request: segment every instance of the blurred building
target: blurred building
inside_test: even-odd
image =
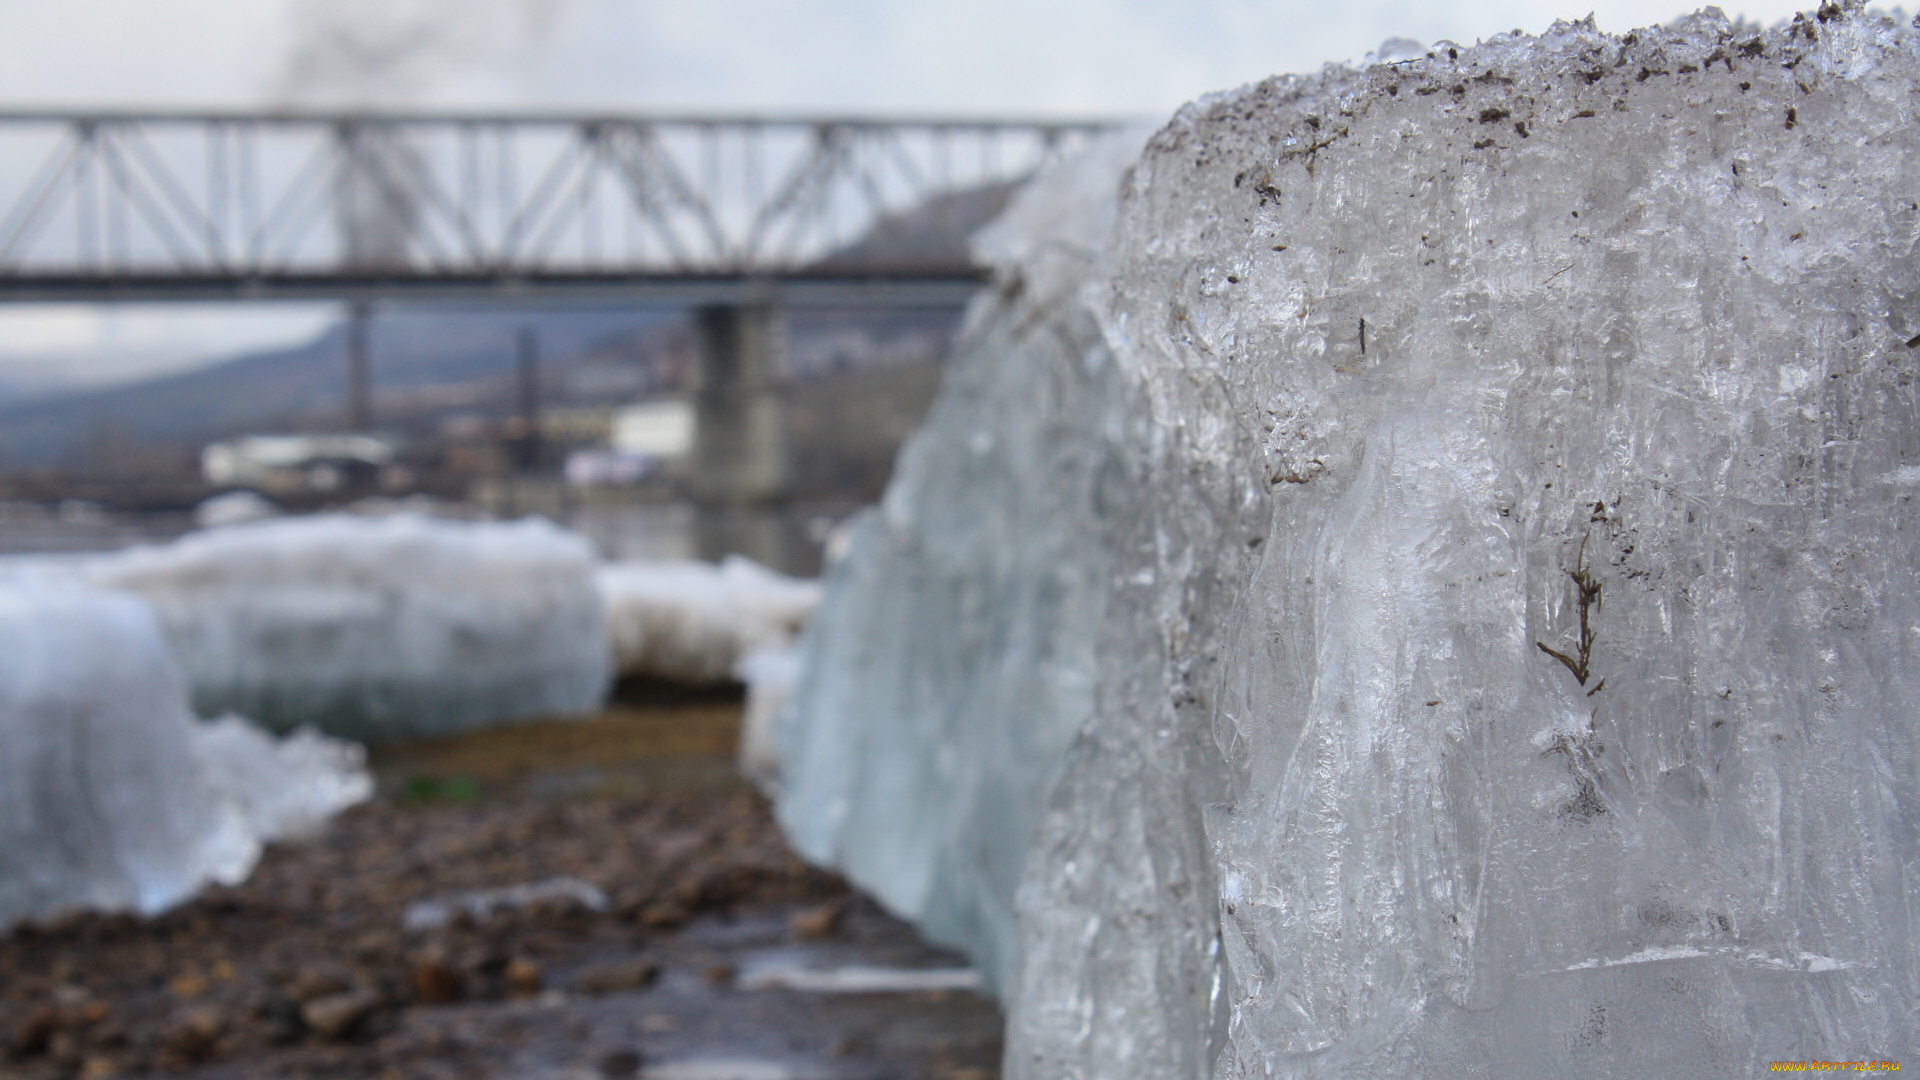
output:
[[[208,484],[218,487],[247,487],[274,494],[324,493],[373,486],[395,459],[395,447],[382,437],[360,434],[326,435],[254,435],[207,445],[201,454],[202,475]]]

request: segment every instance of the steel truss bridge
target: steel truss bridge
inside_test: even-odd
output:
[[[972,290],[981,275],[963,259],[888,249],[887,231],[938,234],[969,196],[1017,180],[1107,126],[1101,123],[978,119],[916,120],[687,116],[37,111],[0,113],[0,302],[439,299],[524,301],[570,297],[697,304],[889,304],[950,303]]]

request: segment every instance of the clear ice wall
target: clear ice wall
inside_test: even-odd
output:
[[[952,868],[911,879],[998,913],[1006,894],[966,877],[973,851],[1022,865],[1011,931],[942,930],[1005,966],[1009,1077],[1748,1076],[1775,1060],[1896,1058],[1920,1041],[1920,763],[1915,760],[1920,480],[1920,31],[1853,7],[1830,6],[1767,33],[1704,14],[1617,38],[1578,23],[1393,63],[1267,82],[1191,105],[1155,136],[1123,182],[1117,238],[1081,269],[1087,302],[1033,309],[1020,337],[977,350],[966,379],[1034,378],[1016,340],[1078,340],[1088,308],[1098,317],[1112,380],[1059,400],[1032,393],[916,443],[901,491],[946,484],[936,505],[893,496],[829,591],[828,615],[892,620],[854,649],[815,638],[805,686],[840,686],[837,731],[803,708],[788,712],[788,785],[831,776],[820,799],[781,805],[808,854],[876,868]],[[1024,501],[1066,439],[995,475],[971,475],[973,447],[1060,414],[1053,424],[1108,433],[1084,512]],[[1055,563],[982,553],[939,579],[897,552],[991,536],[981,523],[1030,504],[1019,539],[1067,529],[1087,584],[1070,605],[1017,603]],[[932,660],[969,642],[1076,638],[1045,686],[1010,695],[1003,665]],[[1028,816],[955,797],[948,776],[1049,788]],[[877,604],[887,574],[895,590],[982,601]],[[1009,753],[1010,730],[1054,737]]]
[[[1115,179],[1146,137],[1143,130],[1117,136],[1026,193],[983,245],[982,256],[1003,269],[994,293],[978,303],[929,420],[904,449],[882,506],[858,524],[803,640],[803,674],[781,719],[778,815],[798,851],[839,868],[935,940],[964,948],[992,981],[1011,977],[1015,938],[1013,906],[1028,843],[1070,737],[1092,712],[1094,640],[1108,588],[1098,502],[1122,487],[1120,422],[1136,411],[1108,402],[1122,387],[1082,290],[1111,230]]]
[[[610,679],[611,645],[588,542],[547,522],[469,523],[398,514],[380,519],[338,515],[280,519],[197,532],[166,546],[133,549],[87,564],[86,576],[97,585],[136,592],[154,604],[202,716],[232,710],[282,732],[303,724],[366,742],[427,737],[526,718],[590,714],[598,708]]]

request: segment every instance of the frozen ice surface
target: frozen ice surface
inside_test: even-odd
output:
[[[1254,452],[1227,418],[1224,396],[1201,387],[1184,420],[1149,398],[1125,337],[1102,324],[1121,252],[1111,241],[1080,270],[1079,302],[1054,317],[1072,331],[1093,321],[1106,358],[1099,392],[1064,395],[1050,424],[1100,432],[1103,458],[1081,503],[1061,526],[1070,556],[1086,565],[1092,596],[1055,632],[1080,638],[1073,675],[1083,713],[1051,785],[1036,802],[1044,809],[1017,838],[1028,845],[1015,899],[1017,938],[1002,985],[1008,1013],[1005,1071],[1008,1078],[1208,1077],[1225,1020],[1224,972],[1218,943],[1217,888],[1204,825],[1205,808],[1227,796],[1227,769],[1211,738],[1209,689],[1217,679],[1226,621],[1253,567],[1267,526],[1266,486]],[[1123,198],[1136,197],[1140,176],[1125,160],[1107,165]],[[1079,197],[1080,212],[1112,231],[1114,203]],[[1005,496],[987,486],[957,496],[962,501],[995,501]],[[1036,339],[1064,331],[1029,322],[1023,332]],[[1027,631],[1018,625],[989,632],[1016,638]],[[1036,187],[1034,198],[1075,198]],[[997,362],[1019,364],[1025,358],[1006,352]],[[999,227],[1016,230],[1022,224],[1010,215]]]
[[[264,840],[308,832],[337,810],[366,798],[372,790],[357,747],[302,732],[279,741],[233,717],[201,723],[188,710],[185,686],[150,607],[135,597],[63,585],[9,584],[0,588],[0,927],[81,907],[154,913],[184,899],[204,882],[237,883],[253,868]]]
[[[424,737],[531,717],[581,715],[596,711],[610,678],[607,628],[588,542],[543,520],[475,524],[402,513],[378,518],[338,515],[278,519],[193,533],[169,545],[128,550],[88,564],[88,577],[98,585],[137,592],[154,604],[202,716],[233,710],[280,731],[304,725],[369,742]]]
[[[617,673],[699,683],[733,679],[737,662],[757,648],[790,646],[820,600],[821,584],[776,573],[742,556],[730,555],[717,565],[695,560],[632,560],[604,564],[596,571],[596,583],[606,606]]]
[[[229,800],[255,835],[265,839],[300,839],[316,833],[334,812],[362,801],[373,793],[372,781],[365,768],[365,751],[357,744],[332,738],[305,727],[275,738],[239,716],[229,714],[196,724],[191,741],[203,770],[203,785]]]
[[[555,877],[536,882],[506,887],[468,891],[450,897],[417,901],[408,905],[403,915],[403,928],[410,932],[443,928],[453,922],[457,914],[463,914],[472,920],[483,923],[497,911],[523,909],[537,904],[569,900],[591,911],[606,911],[611,902],[603,891],[589,883],[573,877]]]
[[[1000,269],[996,293],[975,310],[928,421],[903,450],[882,505],[859,523],[829,580],[828,597],[803,638],[803,673],[780,723],[780,820],[803,855],[838,867],[934,940],[964,948],[993,983],[1008,985],[1015,947],[1013,902],[1029,842],[1069,740],[1093,709],[1094,639],[1108,589],[1097,502],[1126,488],[1114,460],[1125,410],[1107,402],[1121,387],[1081,291],[1111,229],[1118,176],[1146,135],[1141,131],[1117,137],[1023,193],[981,250]]]
[[[1920,306],[1916,31],[1878,16],[1832,7],[1768,34],[1733,28],[1714,11],[1617,39],[1574,24],[1400,65],[1274,81],[1186,110],[1149,145],[1124,210],[1108,329],[1192,468],[1258,456],[1271,519],[1237,605],[1200,614],[1230,624],[1220,675],[1206,686],[1231,792],[1209,815],[1231,1015],[1220,1076],[1751,1075],[1775,1059],[1894,1057],[1920,1041],[1914,911],[1920,863],[1915,710],[1920,639],[1912,492],[1890,479],[1920,458],[1914,377]],[[1168,650],[1193,626],[1167,623]]]
[[[742,990],[785,990],[805,992],[859,994],[965,992],[978,992],[984,987],[980,973],[972,968],[903,968],[854,965],[831,968],[810,967],[777,962],[746,966],[734,984]]]
[[[1893,1059],[1920,1042],[1920,762],[1916,758],[1920,305],[1920,32],[1856,7],[1831,7],[1767,33],[1730,25],[1715,11],[1617,38],[1577,23],[1382,65],[1273,80],[1191,105],[1156,135],[1124,182],[1118,232],[1107,253],[1033,232],[1011,252],[925,431],[909,446],[883,509],[862,526],[804,645],[807,666],[782,724],[782,820],[806,855],[838,864],[936,937],[968,948],[1009,999],[1009,1077],[1748,1076],[1777,1059]],[[1029,191],[1100,217],[1096,195],[1042,182]]]

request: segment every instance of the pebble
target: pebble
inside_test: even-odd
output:
[[[544,972],[540,965],[529,959],[522,957],[516,957],[508,962],[502,973],[502,979],[509,993],[516,997],[531,997],[540,993],[544,986]]]
[[[168,1055],[188,1064],[201,1062],[211,1055],[217,1042],[226,1029],[226,1020],[220,1012],[210,1007],[198,1007],[184,1010],[174,1015],[159,1032],[159,1048]]]
[[[606,1052],[598,1059],[597,1066],[599,1074],[609,1080],[626,1080],[638,1074],[642,1061],[640,1054],[632,1048],[623,1048]]]
[[[301,1006],[288,995],[276,990],[270,990],[259,999],[254,1014],[262,1023],[266,1040],[272,1045],[283,1045],[298,1041],[306,1032],[306,1026],[301,1014]]]
[[[660,902],[644,906],[639,913],[638,918],[641,924],[647,927],[657,929],[670,929],[683,925],[691,916],[691,910],[684,905],[672,902]]]
[[[44,1052],[52,1035],[60,1027],[61,1015],[55,1007],[43,1005],[35,1009],[18,1025],[9,1041],[9,1049],[14,1057],[28,1057]]]
[[[819,940],[830,936],[838,926],[846,907],[844,899],[838,899],[796,912],[788,919],[789,934],[797,941],[806,942]]]
[[[423,1004],[446,1004],[458,1001],[465,995],[465,981],[461,973],[447,961],[445,954],[436,949],[420,954],[414,961],[411,980],[416,1000]]]
[[[346,976],[338,971],[321,967],[307,967],[301,969],[287,985],[286,992],[294,1001],[303,1005],[317,999],[343,994],[351,989],[351,983]]]
[[[632,960],[594,964],[583,967],[576,976],[575,983],[580,992],[596,996],[642,989],[651,984],[657,976],[659,966],[651,960],[637,958]]]
[[[305,1002],[301,1008],[301,1017],[308,1027],[323,1038],[341,1040],[349,1038],[367,1018],[378,1004],[378,998],[366,992],[349,991],[332,994]]]

